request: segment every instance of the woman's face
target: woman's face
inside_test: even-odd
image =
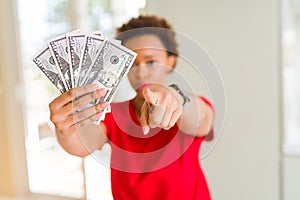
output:
[[[136,52],[138,54],[133,66],[128,73],[128,77],[131,84],[134,89],[137,90],[143,86],[150,83],[155,83],[164,84],[167,75],[169,71],[173,68],[176,58],[175,56],[168,56],[167,52],[165,48],[160,40],[157,36],[148,34],[150,35],[145,35],[139,36],[132,38],[125,42],[125,46]]]

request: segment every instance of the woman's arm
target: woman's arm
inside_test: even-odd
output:
[[[182,114],[178,121],[177,122],[178,127],[184,132],[190,134],[198,136],[205,136],[210,133],[213,123],[213,111],[212,107],[208,105],[205,101],[197,96],[189,94],[190,102],[190,103],[186,105],[183,109]]]

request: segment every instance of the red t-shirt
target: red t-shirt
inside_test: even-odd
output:
[[[104,122],[107,129],[107,136],[112,148],[111,161],[111,179],[112,193],[115,200],[156,200],[160,199],[165,200],[207,200],[211,199],[206,180],[199,163],[199,151],[201,144],[204,140],[204,137],[196,137],[182,133],[176,125],[167,131],[159,128],[150,129],[149,135],[144,135],[138,119],[134,111],[132,101],[122,102],[124,103],[111,104],[112,111],[106,115]]]

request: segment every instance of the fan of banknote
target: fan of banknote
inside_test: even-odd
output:
[[[130,69],[136,57],[136,53],[121,45],[121,41],[110,38],[105,38],[100,32],[86,33],[78,31],[74,31],[62,35],[48,41],[46,46],[34,56],[33,61],[36,65],[47,77],[60,92],[63,93],[75,87],[95,83],[99,84],[107,89],[106,94],[96,102],[103,101],[111,102],[120,82]],[[111,110],[106,109],[102,115],[100,120],[104,119],[106,113]]]

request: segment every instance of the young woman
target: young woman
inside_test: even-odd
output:
[[[186,93],[180,89],[179,85],[173,84],[169,86],[164,86],[167,75],[175,68],[178,52],[174,32],[166,20],[153,16],[141,16],[131,20],[119,28],[117,38],[121,40],[124,45],[137,53],[137,57],[133,66],[128,73],[128,80],[137,93],[134,99],[124,102],[111,104],[111,111],[99,125],[93,123],[101,114],[104,109],[108,106],[108,102],[102,102],[94,106],[75,112],[92,101],[101,98],[106,90],[96,85],[88,85],[75,88],[59,96],[50,103],[51,119],[57,130],[57,138],[63,148],[71,154],[83,157],[102,147],[107,142],[112,146],[111,165],[111,180],[113,199],[128,200],[138,199],[145,200],[161,199],[166,200],[183,199],[188,200],[201,199],[206,200],[211,198],[207,184],[199,162],[199,156],[200,147],[206,136],[212,132],[213,116],[213,110],[211,104],[203,97]]]

